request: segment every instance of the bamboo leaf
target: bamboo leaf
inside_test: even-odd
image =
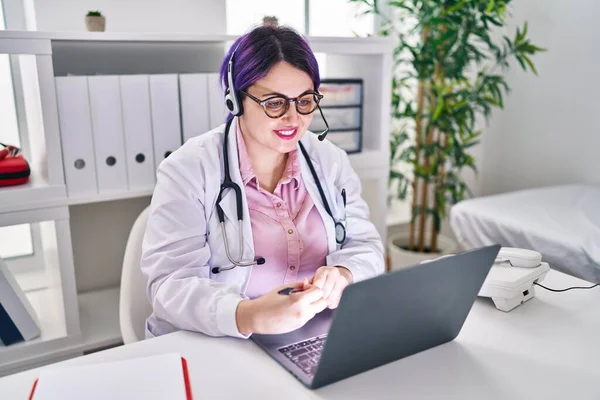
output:
[[[462,146],[466,149],[477,145],[481,142],[478,140],[474,140],[474,141],[465,144]]]
[[[525,62],[530,68],[535,75],[537,76],[538,74],[536,69],[532,62],[526,55],[522,56],[522,57]]]
[[[519,63],[524,71],[526,71],[526,67],[524,62],[521,56],[517,55],[516,58]]]
[[[393,170],[390,170],[390,177],[394,179],[399,179],[403,180],[406,179],[406,176],[403,174]]]
[[[447,9],[445,12],[446,15],[449,14],[453,13],[458,10],[462,8],[467,2],[469,0],[461,0],[453,6]]]
[[[432,120],[435,121],[437,120],[444,109],[445,103],[442,101],[438,101],[437,107],[436,108],[432,117]]]

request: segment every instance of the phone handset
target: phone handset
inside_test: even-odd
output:
[[[535,268],[541,265],[542,255],[538,252],[533,250],[510,247],[502,247],[499,252],[495,261],[495,264],[506,264],[514,267],[529,268]]]

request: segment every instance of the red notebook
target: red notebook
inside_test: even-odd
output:
[[[85,398],[87,400],[118,398],[133,399],[142,398],[146,400],[177,399],[193,400],[188,368],[186,359],[177,354],[169,353],[159,355],[118,361],[65,367],[49,367],[42,369],[31,390],[29,400],[64,400]]]

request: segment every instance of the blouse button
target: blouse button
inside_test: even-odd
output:
[[[288,234],[293,234],[294,231],[291,229],[289,229],[288,232]]]
[[[279,208],[279,206],[280,208],[282,204],[279,202],[275,205]]]
[[[295,270],[295,266],[293,265],[291,265],[290,268],[290,270],[293,270],[291,271]]]

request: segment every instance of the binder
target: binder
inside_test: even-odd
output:
[[[179,74],[179,84],[181,104],[181,115],[182,123],[183,143],[190,138],[197,136],[210,130],[211,128],[209,116],[208,81],[207,74],[199,73],[193,74]]]
[[[87,81],[85,76],[55,77],[55,82],[61,142],[64,164],[66,186],[68,197],[74,197],[92,195],[98,193],[94,150]]]
[[[109,76],[88,76],[88,83],[91,115],[98,183],[98,193],[104,193],[119,192],[128,190],[126,159],[120,96],[119,77],[115,75]]]
[[[224,93],[219,80],[219,73],[207,73],[208,83],[208,94],[210,118],[209,117],[210,125],[210,129],[213,129],[225,123],[226,118],[229,113],[225,105],[224,97]]]
[[[175,352],[157,355],[104,363],[66,367],[56,367],[43,369],[33,384],[28,400],[47,400],[80,399],[94,400],[115,399],[142,399],[149,400],[170,399],[193,400],[187,360]]]
[[[0,339],[3,344],[7,346],[19,342],[31,340],[41,335],[36,313],[18,284],[10,272],[5,262],[0,257]]]
[[[181,146],[181,136],[180,107],[178,85],[178,74],[156,74],[150,76],[150,87],[151,109],[153,132],[154,155],[155,169],[159,166],[162,161]]]
[[[121,105],[123,117],[123,130],[125,143],[128,186],[129,190],[152,189],[155,184],[155,170],[152,131],[149,79],[148,75],[120,75]]]

